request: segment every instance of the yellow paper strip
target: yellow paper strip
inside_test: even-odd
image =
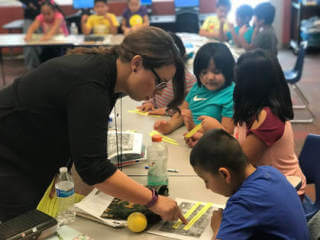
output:
[[[189,230],[195,222],[199,220],[202,215],[212,206],[212,203],[208,203],[192,218],[191,221],[182,229],[187,230]]]
[[[133,110],[129,110],[128,112],[130,113],[134,113],[144,116],[148,116],[149,115],[148,112],[143,112],[137,109]]]
[[[156,134],[161,136],[163,141],[169,143],[176,145],[179,145],[176,140],[173,139],[166,136],[165,136],[157,131],[153,130],[154,131],[150,132],[150,136],[152,136]]]
[[[196,203],[188,210],[184,216],[186,220],[201,204],[201,202],[198,202]],[[176,229],[181,225],[182,221],[180,219],[171,227],[175,229]]]
[[[197,131],[201,129],[202,126],[201,123],[197,125],[185,135],[185,138],[189,138],[193,136]]]

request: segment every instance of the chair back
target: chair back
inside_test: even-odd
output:
[[[176,32],[180,32],[197,33],[199,32],[199,16],[197,12],[185,12],[181,13],[176,13]]]
[[[293,70],[297,73],[297,75],[296,79],[300,80],[301,76],[302,76],[304,61],[305,51],[307,47],[307,41],[302,41],[304,42],[301,42],[299,47],[297,59]]]
[[[320,206],[320,135],[313,134],[309,134],[306,139],[303,147],[299,157],[299,162],[302,170],[307,180],[307,183],[313,183],[315,184],[316,192],[316,199],[315,203],[319,208]]]

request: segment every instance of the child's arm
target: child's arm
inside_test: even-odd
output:
[[[242,47],[241,44],[239,37],[236,33],[234,27],[235,26],[231,23],[229,23],[229,26],[230,32],[232,36],[233,41],[237,47]]]
[[[183,119],[182,115],[178,112],[176,112],[168,121],[166,120],[162,120],[155,122],[154,127],[154,129],[164,134],[169,134],[175,130],[183,125]],[[180,107],[181,110],[188,108],[188,103],[185,101]]]
[[[199,120],[203,121],[201,122],[202,126],[202,129],[206,132],[212,129],[223,129],[229,133],[229,134],[233,134],[234,126],[232,118],[228,117],[222,117],[221,124],[217,119],[207,116],[201,116],[200,115]]]
[[[57,32],[58,34],[58,31],[61,25],[64,20],[63,18],[56,18],[54,21],[54,23],[50,30],[46,33],[44,34],[40,40],[42,41],[46,41],[51,39]]]
[[[117,27],[112,20],[113,19],[109,16],[111,15],[106,14],[105,17],[106,21],[107,19],[110,25],[110,33],[115,34],[117,33]]]
[[[211,33],[204,29],[200,29],[199,31],[199,35],[206,37],[211,38],[219,39],[220,33],[215,31]]]
[[[143,18],[143,26],[149,26],[150,24],[150,23],[148,15],[145,15]]]
[[[221,42],[229,40],[228,39],[228,38],[226,34],[224,33],[224,29],[225,19],[220,19],[219,35],[217,39],[221,41]]]
[[[131,28],[127,27],[126,26],[126,21],[124,18],[122,19],[121,28],[122,30],[125,35],[127,35],[131,30]]]
[[[261,26],[257,25],[254,28],[253,35],[252,33],[251,43],[249,44],[245,41],[244,36],[243,38],[244,33],[242,34],[241,41],[242,47],[247,50],[251,50],[256,48],[253,43],[259,31]],[[240,31],[239,34],[240,36]]]
[[[28,29],[25,37],[25,41],[30,41],[32,39],[32,35],[40,26],[40,21],[36,19],[36,20],[33,21],[33,22]]]
[[[243,151],[248,158],[249,162],[255,166],[256,166],[258,160],[259,161],[260,160],[264,153],[267,148],[267,145],[261,140],[256,136],[253,134],[249,134],[245,140],[241,145]],[[262,110],[258,118],[260,120],[254,122],[251,128],[251,130],[253,130],[259,128],[265,120],[267,115],[265,111],[263,110]]]
[[[223,213],[223,209],[220,208],[220,209],[213,211],[211,219],[211,227],[214,233],[213,238],[212,236],[212,240],[216,240],[216,237],[220,227],[222,219]]]
[[[90,26],[89,28],[87,25],[88,18],[88,14],[87,16],[86,14],[82,16],[81,19],[81,25],[83,34],[87,35],[90,34],[91,30],[92,30]]]

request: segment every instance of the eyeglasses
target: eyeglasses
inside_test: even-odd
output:
[[[151,68],[152,73],[155,75],[156,79],[156,84],[155,89],[158,90],[162,90],[167,87],[167,83],[166,81],[162,81],[158,74],[157,74],[153,68]]]

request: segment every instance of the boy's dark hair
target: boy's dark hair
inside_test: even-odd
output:
[[[231,4],[230,0],[218,0],[216,4],[216,7],[225,6],[229,11],[231,8]]]
[[[94,6],[97,2],[101,2],[107,4],[108,3],[107,0],[94,0]]]
[[[273,23],[275,16],[275,8],[271,3],[267,2],[265,2],[257,5],[254,10],[254,15],[260,20],[264,20],[264,23],[268,25],[270,25]]]
[[[236,174],[242,175],[248,163],[247,158],[243,152],[240,145],[236,139],[225,131],[221,129],[215,129],[207,132],[199,141],[193,148],[190,155],[190,164],[194,167],[202,169],[213,174],[217,174],[219,168],[224,167]]]
[[[237,16],[242,19],[247,18],[245,17],[249,18],[249,22],[250,21],[253,15],[253,9],[250,5],[246,4],[242,4],[244,5],[239,6],[236,11],[236,16]]]
[[[197,79],[198,86],[201,88],[202,84],[200,80],[200,75],[203,70],[207,69],[211,60],[214,60],[215,68],[223,74],[225,81],[223,88],[227,87],[232,83],[233,79],[233,71],[235,64],[234,59],[229,49],[225,44],[219,43],[207,43],[200,48],[197,53],[195,57],[193,66],[195,75]]]
[[[180,37],[174,33],[172,32],[168,32],[173,39],[179,51],[181,57],[184,58],[186,51],[185,47]]]
[[[293,118],[294,116],[291,99],[290,92],[281,67],[277,58],[266,51],[261,49],[257,49],[248,52],[241,55],[235,68],[235,80],[236,84],[233,97],[234,103],[234,114],[233,118],[235,124],[241,123],[239,124],[246,123],[249,127],[254,120],[258,119],[258,115],[264,107],[270,107],[271,111],[280,119],[284,122]]]

